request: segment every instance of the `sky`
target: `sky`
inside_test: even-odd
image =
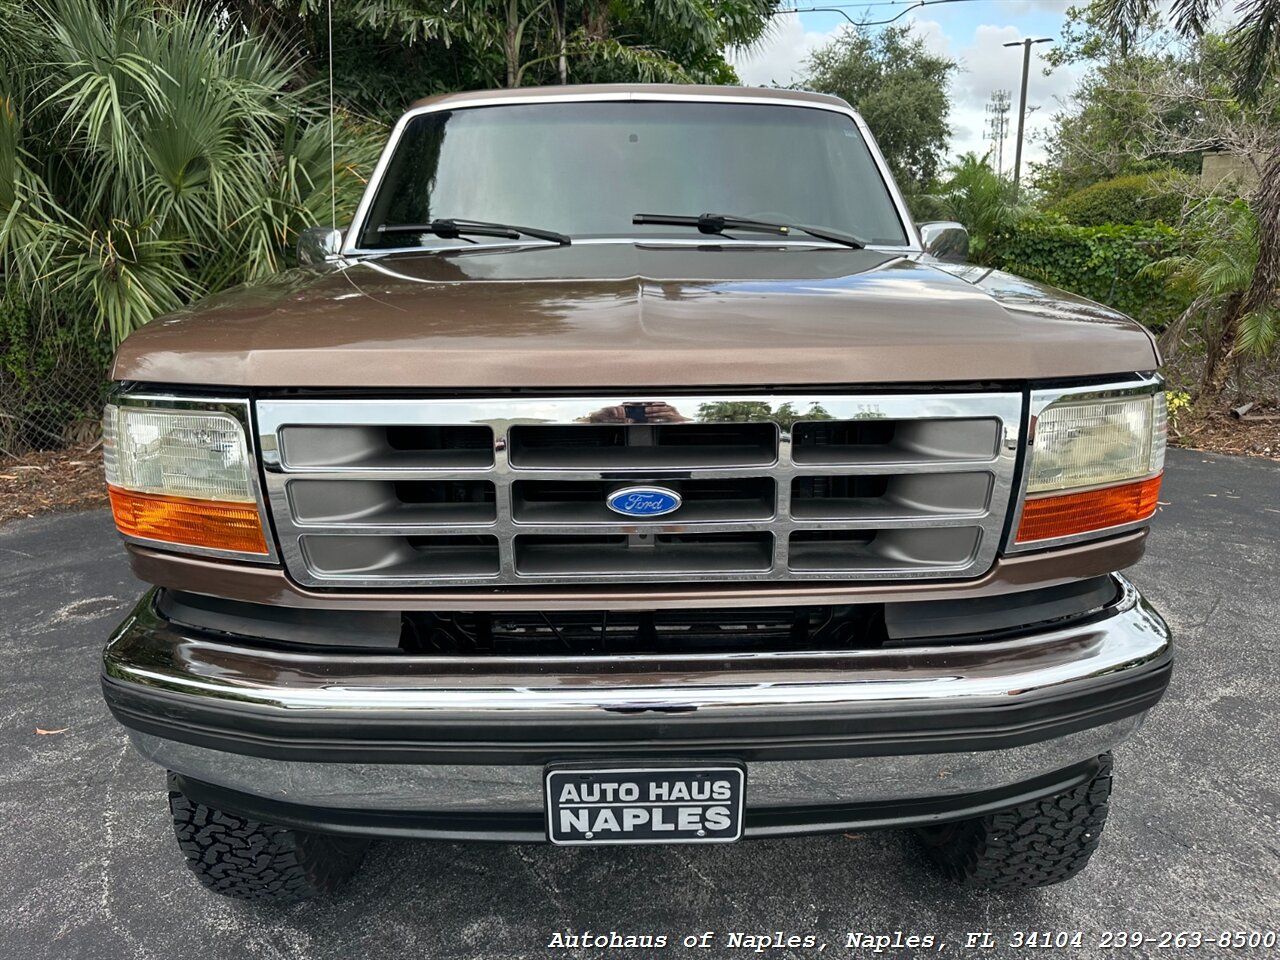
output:
[[[985,139],[986,105],[995,89],[1010,91],[1009,131],[1004,146],[1004,169],[1012,172],[1023,48],[1005,48],[1001,44],[1029,37],[1058,38],[1070,0],[961,0],[957,2],[931,3],[908,11],[896,23],[911,23],[930,50],[953,59],[960,65],[951,82],[950,157],[971,150],[983,155],[993,144]],[[787,85],[801,79],[807,54],[831,40],[849,22],[837,12],[780,13],[769,35],[753,49],[730,56],[745,85]],[[1029,110],[1023,164],[1044,159],[1044,148],[1035,135],[1048,127],[1050,116],[1061,107],[1078,80],[1078,68],[1061,68],[1046,78],[1041,56],[1050,44],[1033,45],[1027,102]],[[840,7],[855,21],[886,20],[910,6],[913,0],[830,0],[789,0],[792,7]]]

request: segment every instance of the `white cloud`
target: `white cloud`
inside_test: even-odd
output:
[[[806,30],[796,14],[777,17],[774,27],[762,41],[752,48],[731,53],[729,59],[745,86],[787,86],[799,80],[803,74],[807,58],[813,51],[829,42],[839,32],[839,28],[826,32]]]
[[[937,55],[952,57],[952,41],[938,21],[912,17],[910,24],[914,34],[922,40],[929,51]]]
[[[1004,47],[1005,43],[1023,40],[1023,33],[1016,27],[984,24],[977,27],[967,44],[957,47],[949,43],[930,48],[956,59],[959,69],[950,86],[951,102],[950,124],[952,128],[950,153],[954,156],[967,151],[983,154],[994,145],[984,137],[987,124],[986,105],[997,88],[1009,91],[1011,102],[1008,133],[1004,146],[1004,168],[1011,171],[1014,161],[1022,59],[1020,47]],[[1023,153],[1024,170],[1028,163],[1043,160],[1045,151],[1034,135],[1046,131],[1060,100],[1068,96],[1078,80],[1078,71],[1070,68],[1056,69],[1048,78],[1044,74],[1046,45],[1033,45],[1028,85],[1028,113]],[[930,20],[919,23],[923,35],[942,34],[937,24]]]
[[[1080,0],[1005,0],[1001,5],[1001,12],[1006,14],[1012,18],[1019,18],[1034,13],[1063,15],[1069,7],[1081,5]]]

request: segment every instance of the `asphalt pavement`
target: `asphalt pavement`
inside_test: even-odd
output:
[[[1280,463],[1173,451],[1149,555],[1130,575],[1173,627],[1180,652],[1171,691],[1139,734],[1118,750],[1111,818],[1101,848],[1086,873],[1065,884],[1032,893],[993,895],[953,888],[935,875],[906,834],[890,832],[746,842],[724,847],[569,849],[542,846],[388,842],[376,844],[353,882],[337,898],[283,908],[232,903],[208,894],[188,875],[174,842],[165,803],[163,774],[134,753],[99,699],[98,660],[104,638],[143,588],[132,578],[106,513],[67,514],[13,522],[0,529],[0,960],[52,958],[352,958],[366,960],[450,957],[757,956],[850,956],[950,956],[1280,957],[1280,950],[1218,947],[1219,934],[1280,929]],[[666,936],[666,949],[549,949],[556,932]],[[1197,950],[1160,949],[1155,943],[1101,950],[1106,932],[1202,931],[1207,944]],[[815,947],[728,948],[733,933],[814,936]],[[934,937],[932,950],[917,946],[848,949],[850,933]],[[1017,933],[1083,935],[1080,947],[1043,951],[1013,947]],[[965,949],[969,933],[990,933],[992,950]],[[709,932],[711,947],[685,950],[682,939]]]

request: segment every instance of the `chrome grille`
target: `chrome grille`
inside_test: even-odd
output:
[[[1019,394],[669,396],[647,401],[604,398],[261,400],[257,412],[269,501],[286,566],[296,581],[312,586],[389,587],[641,581],[955,578],[981,575],[994,560],[1010,499],[1022,411]],[[684,502],[677,512],[653,518],[620,517],[604,504],[612,491],[641,483],[677,489]]]

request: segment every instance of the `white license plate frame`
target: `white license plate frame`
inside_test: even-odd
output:
[[[552,764],[544,772],[544,806],[547,837],[552,844],[564,846],[725,843],[741,840],[744,829],[746,785],[746,770],[742,764],[718,761],[699,764],[695,761],[675,763],[579,764]],[[625,784],[635,787],[638,795],[633,799]]]

